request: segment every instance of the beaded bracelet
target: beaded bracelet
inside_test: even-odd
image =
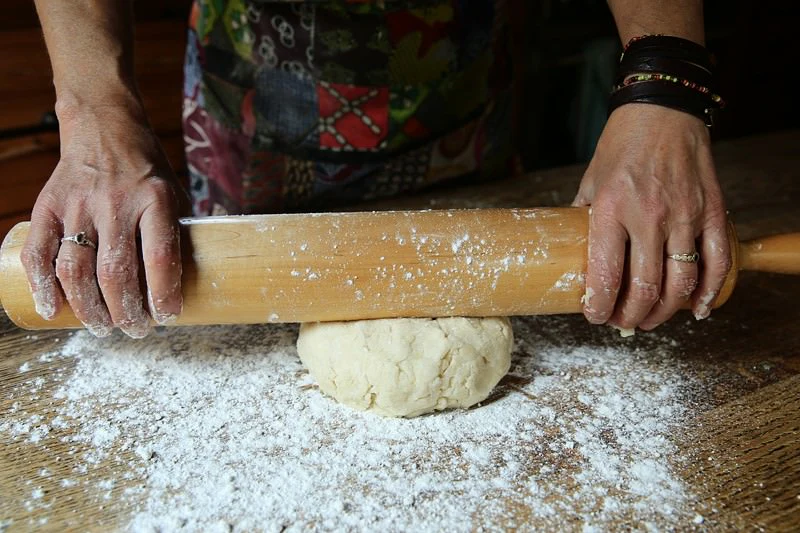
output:
[[[622,84],[615,86],[614,91],[621,89],[623,87],[637,83],[652,81],[666,81],[682,85],[690,89],[695,90],[709,97],[720,109],[724,108],[726,104],[720,95],[713,93],[709,88],[686,79],[661,73],[641,73],[629,75],[625,78]]]

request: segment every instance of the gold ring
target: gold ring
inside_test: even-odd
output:
[[[696,263],[700,260],[700,256],[698,252],[693,252],[691,253],[679,253],[675,254],[667,255],[668,258],[679,262],[692,263]]]

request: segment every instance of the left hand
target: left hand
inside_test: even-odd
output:
[[[687,113],[651,104],[630,103],[617,108],[609,118],[573,204],[577,206],[590,205],[589,250],[584,314],[591,323],[612,325],[619,328],[651,330],[667,320],[690,299],[697,320],[707,317],[727,275],[731,262],[724,202],[712,159],[709,133],[701,120]],[[681,262],[667,258],[670,254],[700,252],[700,264]]]

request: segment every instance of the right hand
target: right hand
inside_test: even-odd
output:
[[[159,325],[173,320],[182,310],[180,249],[178,221],[182,190],[153,131],[148,124],[139,101],[66,109],[57,107],[60,125],[61,159],[41,192],[33,209],[29,234],[22,252],[22,258],[38,314],[48,321],[56,316],[66,300],[79,320],[96,336],[107,336],[115,325],[134,339],[144,337],[150,332],[150,315]],[[61,238],[80,232],[97,245],[97,250],[70,242],[61,243]],[[140,256],[144,265],[144,273],[140,272]]]

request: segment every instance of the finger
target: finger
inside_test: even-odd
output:
[[[725,217],[724,213],[711,218],[700,237],[701,246],[700,251],[700,274],[699,285],[692,300],[692,307],[695,318],[701,320],[708,317],[723,285],[731,265],[731,258]]]
[[[132,228],[119,225],[115,221],[100,227],[97,267],[97,277],[102,294],[114,324],[132,338],[143,338],[150,332],[149,317],[145,310],[139,280],[139,271],[135,232]]]
[[[664,242],[663,238],[657,231],[643,238],[631,237],[630,256],[628,273],[623,293],[617,304],[617,308],[609,323],[623,329],[635,329],[649,313],[657,301],[661,291]]]
[[[57,281],[55,270],[55,260],[58,253],[61,235],[61,223],[53,213],[35,209],[32,215],[29,231],[25,244],[21,252],[21,260],[25,270],[37,313],[46,320],[51,320],[57,315],[64,303],[64,299]]]
[[[668,257],[673,254],[679,254],[694,253],[696,244],[693,231],[690,225],[683,225],[672,231],[665,247],[664,279],[660,298],[653,307],[650,313],[639,326],[642,330],[651,330],[670,319],[678,310],[684,306],[694,292],[697,286],[698,272],[697,264],[678,261]]]
[[[572,207],[584,207],[589,205],[590,203],[587,197],[583,193],[581,189],[579,191],[573,200],[571,204]]]
[[[146,209],[141,218],[140,225],[141,239],[148,294],[148,302],[151,315],[158,324],[165,324],[171,322],[179,315],[182,309],[181,281],[182,269],[179,233],[176,214],[168,206],[155,203]]]
[[[588,260],[586,282],[586,292],[583,298],[584,308],[584,314],[588,321],[595,324],[604,324],[613,313],[620,287],[625,260],[625,252],[627,240],[627,233],[618,221],[607,215],[601,215],[590,211]]]
[[[63,241],[56,260],[56,274],[69,304],[76,316],[93,335],[100,337],[104,337],[110,334],[113,328],[111,317],[101,296],[96,277],[96,263],[97,259],[96,250],[90,246],[80,245],[70,241]],[[96,244],[97,238],[91,220],[80,214],[76,221],[65,222],[65,236],[75,235],[79,232],[85,232],[87,238]]]
[[[588,170],[583,178],[577,193],[571,204],[572,207],[583,207],[591,205],[591,199],[593,195],[593,181],[589,176]]]

